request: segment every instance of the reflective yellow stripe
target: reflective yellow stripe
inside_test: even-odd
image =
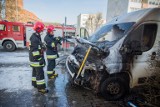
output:
[[[53,74],[53,71],[47,71],[47,74]]]
[[[36,81],[36,77],[32,77],[32,81]]]
[[[39,64],[39,62],[30,62],[30,65],[34,67],[39,67],[44,66],[44,64],[42,65]]]
[[[59,40],[59,38],[55,38],[58,40]]]
[[[45,84],[45,80],[44,79],[42,80],[37,80],[36,84],[37,82],[37,85],[40,85]]]
[[[51,45],[53,47],[55,47],[55,43],[53,41]]]
[[[47,59],[56,59],[57,57],[57,55],[47,55]]]
[[[37,59],[39,60],[43,59],[41,58]]]
[[[40,55],[40,52],[39,51],[35,51],[31,53],[33,53],[33,57],[34,56]]]

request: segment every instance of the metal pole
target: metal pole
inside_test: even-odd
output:
[[[141,0],[141,9],[143,9],[143,6],[144,0]]]
[[[66,36],[66,30],[67,18],[65,16],[65,21],[64,32],[64,36],[65,38]],[[67,51],[67,43],[66,38],[65,39],[65,51]]]

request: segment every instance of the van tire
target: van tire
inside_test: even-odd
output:
[[[5,50],[11,52],[15,50],[16,48],[15,44],[11,41],[7,41],[5,42],[4,42],[3,46]]]
[[[105,99],[110,101],[113,100],[117,100],[125,96],[126,93],[128,92],[129,88],[126,81],[122,78],[118,77],[110,77],[104,81],[101,85],[101,93]]]

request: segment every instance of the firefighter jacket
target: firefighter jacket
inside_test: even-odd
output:
[[[40,34],[36,33],[33,33],[31,37],[30,38],[29,53],[30,65],[33,67],[40,67],[45,66],[44,54],[43,49],[43,44],[41,40]]]
[[[51,35],[47,34],[44,39],[45,43],[46,43],[47,51],[46,50],[47,59],[56,59],[58,56],[57,45],[58,41],[54,38],[54,35]]]

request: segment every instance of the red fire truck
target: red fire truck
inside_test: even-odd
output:
[[[33,30],[33,24],[26,24],[18,22],[12,22],[4,21],[0,21],[0,46],[4,46],[2,47],[7,51],[13,51],[17,49],[18,48],[23,48],[27,47],[29,43],[29,39],[31,35],[34,31]],[[63,37],[64,35],[65,34],[66,34],[65,36],[75,36],[75,30],[77,30],[73,27],[67,27],[59,26],[55,26],[55,36],[59,36]],[[46,34],[46,30],[44,30],[44,31],[41,37],[42,37],[42,41],[43,39]]]

